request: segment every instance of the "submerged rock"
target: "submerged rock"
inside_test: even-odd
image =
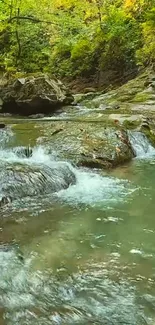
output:
[[[12,199],[16,199],[28,196],[43,195],[41,194],[52,193],[68,188],[70,184],[75,184],[76,178],[73,172],[67,163],[62,163],[56,162],[49,166],[33,166],[33,167],[29,165],[16,163],[12,164],[7,164],[7,166],[0,166],[0,191],[4,198],[11,197]]]
[[[10,113],[24,115],[31,115],[41,113],[45,114],[53,111],[60,107],[60,106],[70,104],[73,100],[72,96],[68,90],[60,81],[56,79],[52,79],[46,75],[42,75],[16,79],[12,80],[7,85],[1,86],[0,93],[0,98],[2,102],[1,109],[0,113]]]
[[[29,146],[25,147],[23,146],[21,147],[16,147],[13,149],[13,153],[14,151],[16,155],[22,158],[28,158],[32,157],[33,151],[33,149]]]
[[[23,255],[21,251],[18,246],[19,245],[14,244],[4,243],[5,244],[0,244],[0,259],[3,258],[4,258],[4,254],[6,254],[6,255],[11,253],[11,255],[17,258],[21,261],[23,261]]]

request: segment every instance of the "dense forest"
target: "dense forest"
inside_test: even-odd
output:
[[[63,79],[73,80],[77,78],[83,78],[87,80],[95,80],[99,83],[108,80],[124,76],[128,78],[130,74],[136,73],[142,67],[155,64],[155,5],[154,0],[50,0],[44,0],[40,1],[36,0],[0,0],[0,70],[13,74],[18,72],[35,73],[39,71],[51,73]]]

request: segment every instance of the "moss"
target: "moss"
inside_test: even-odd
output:
[[[132,95],[128,93],[129,94],[124,94],[119,96],[118,98],[117,96],[118,101],[125,102],[126,101],[130,101],[132,99]]]
[[[125,120],[123,123],[123,127],[127,129],[136,129],[140,124],[140,120],[133,121]]]
[[[147,128],[142,127],[141,130],[147,137],[150,141],[153,146],[155,146],[155,130],[149,129],[145,129]]]
[[[135,102],[139,103],[138,102],[142,103],[147,101],[148,99],[149,101],[149,94],[144,92],[139,92],[141,93],[137,93],[133,99],[132,101]]]

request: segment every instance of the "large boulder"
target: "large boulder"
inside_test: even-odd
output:
[[[2,85],[0,89],[1,113],[9,113],[23,115],[27,116],[33,114],[42,113],[46,114],[54,111],[61,106],[70,104],[73,100],[72,96],[68,90],[62,83],[62,82],[56,79],[52,79],[47,75],[41,75],[15,79],[9,82],[5,85]]]
[[[117,166],[123,163],[131,160],[135,155],[135,154],[128,137],[128,133],[124,129],[117,127],[106,127],[103,123],[95,122],[88,123],[82,122],[59,122],[59,130],[55,123],[49,123],[49,127],[44,130],[49,142],[50,146],[52,142],[52,150],[55,150],[63,159],[67,159],[72,162],[79,166],[83,166],[95,168],[108,168]]]
[[[17,163],[1,165],[0,170],[0,194],[2,198],[2,206],[3,202],[7,204],[9,198],[14,199],[23,198],[21,197],[40,195],[48,193],[52,193],[68,188],[70,184],[75,184],[76,180],[74,173],[71,169],[70,165],[64,162],[53,162],[50,167],[48,166],[33,166],[26,164],[21,164]]]

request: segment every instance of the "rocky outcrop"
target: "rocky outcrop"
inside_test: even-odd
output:
[[[69,187],[69,185],[76,183],[76,178],[73,172],[67,163],[56,162],[52,164],[51,163],[51,167],[45,166],[33,166],[26,164],[18,164],[20,163],[9,164],[0,167],[0,190],[2,198],[2,206],[9,203],[8,202],[7,198],[16,199],[28,196],[42,195],[48,193],[53,193]]]
[[[26,116],[41,113],[46,114],[54,111],[58,108],[64,105],[70,104],[73,100],[72,96],[68,90],[59,80],[53,79],[46,75],[41,75],[15,79],[11,81],[7,84],[1,86],[0,91],[1,110],[0,111],[2,113],[9,113],[22,115]]]
[[[79,104],[86,107],[94,109],[94,108],[102,110],[115,111],[116,109],[121,111],[122,113],[139,112],[143,113],[145,111],[153,111],[154,113],[155,108],[154,104],[155,100],[155,74],[152,69],[148,69],[139,74],[138,77],[131,80],[119,87],[114,89],[107,92],[103,91],[94,93],[90,92],[86,94],[79,94],[74,96],[74,103]]]

